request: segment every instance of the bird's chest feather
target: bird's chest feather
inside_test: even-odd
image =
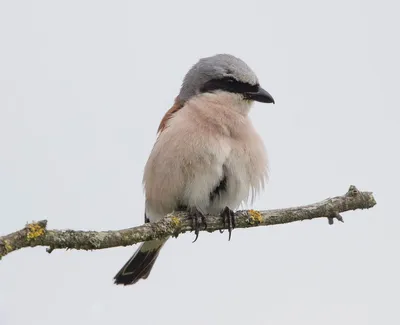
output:
[[[227,145],[230,149],[226,159],[223,164],[223,176],[220,181],[210,195],[210,203],[216,210],[228,206],[233,209],[238,207],[240,204],[248,199],[250,193],[253,197],[264,185],[265,180],[267,176],[267,158],[265,148],[259,136],[252,130],[243,130],[248,132],[242,132],[233,137],[226,138],[225,140]]]

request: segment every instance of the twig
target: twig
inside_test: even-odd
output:
[[[47,221],[45,220],[28,224],[22,229],[13,233],[0,237],[0,258],[12,252],[26,247],[47,246],[49,254],[55,249],[70,249],[91,250],[130,245],[149,240],[171,236],[176,237],[180,234],[192,230],[192,223],[186,212],[174,212],[155,223],[149,223],[139,226],[122,230],[104,231],[47,230]],[[235,212],[236,222],[236,228],[246,228],[282,224],[309,219],[322,218],[328,218],[330,225],[334,219],[344,222],[340,213],[351,210],[372,208],[376,202],[371,192],[359,192],[355,186],[351,186],[345,195],[329,198],[323,201],[309,205],[291,208],[264,211],[246,210]],[[223,229],[222,217],[209,215],[206,217],[208,233]]]

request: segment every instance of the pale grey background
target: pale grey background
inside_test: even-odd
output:
[[[5,234],[20,228],[28,221],[48,218],[50,228],[97,229],[116,229],[141,224],[143,220],[142,170],[154,141],[159,120],[171,105],[185,73],[200,57],[226,52],[242,58],[256,71],[263,85],[276,98],[276,106],[256,104],[251,115],[267,146],[271,163],[271,178],[267,189],[254,204],[254,208],[280,208],[309,203],[346,192],[350,183],[375,193],[378,204],[373,210],[344,213],[345,223],[329,227],[326,219],[273,227],[234,231],[232,242],[227,242],[227,234],[201,234],[198,242],[192,245],[193,235],[186,235],[166,245],[149,279],[131,287],[114,287],[112,278],[136,247],[118,248],[94,252],[56,251],[48,255],[44,248],[26,249],[11,254],[0,262],[0,325],[40,324],[252,324],[399,324],[399,214],[398,210],[399,152],[399,7],[395,1],[201,1],[189,3],[185,1],[3,1],[0,5],[0,233]]]

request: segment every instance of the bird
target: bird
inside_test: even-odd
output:
[[[248,116],[250,109],[255,101],[263,103],[275,103],[273,97],[261,87],[258,78],[251,68],[242,60],[230,54],[217,54],[212,56],[202,58],[190,68],[183,80],[179,93],[172,106],[165,114],[158,127],[157,138],[144,168],[143,179],[145,198],[145,223],[154,223],[173,211],[187,211],[193,225],[196,242],[201,227],[207,227],[204,215],[208,214],[221,215],[225,229],[229,230],[229,241],[235,225],[234,210],[260,192],[268,179],[268,158],[264,144]],[[114,284],[129,285],[137,283],[141,279],[147,279],[161,250],[168,238],[145,241],[114,277]]]

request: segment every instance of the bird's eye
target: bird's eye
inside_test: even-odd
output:
[[[232,83],[236,82],[236,80],[232,77],[228,77],[226,80],[227,82]]]

